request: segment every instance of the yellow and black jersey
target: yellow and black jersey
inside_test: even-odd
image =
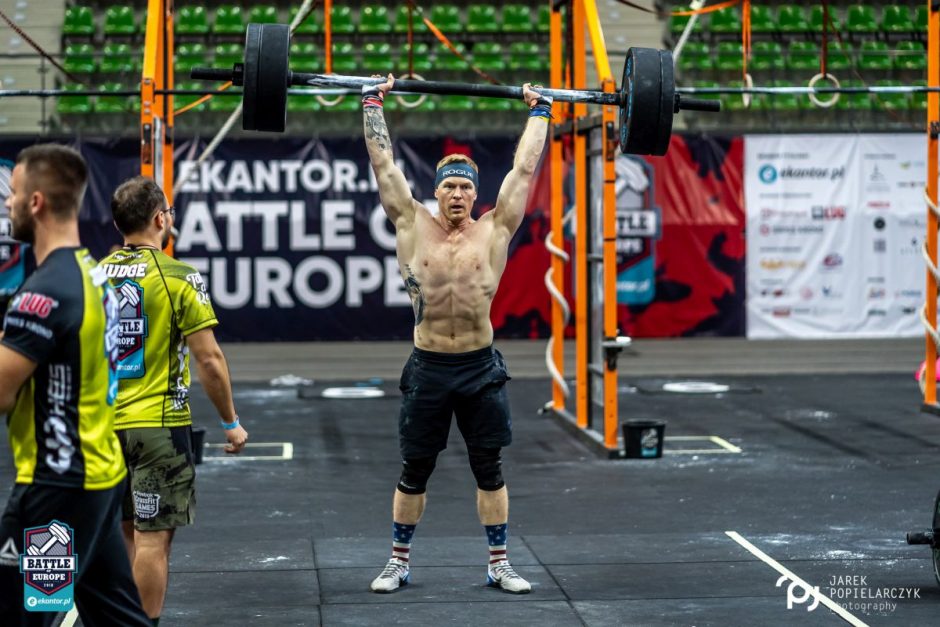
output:
[[[126,474],[124,460],[114,427],[120,325],[117,296],[85,248],[60,248],[51,252],[10,301],[4,320],[2,344],[24,355],[37,364],[34,373],[19,391],[15,405],[8,417],[8,432],[17,471],[16,483],[73,487],[96,490],[110,488],[118,484]]]
[[[101,260],[101,266],[118,294],[122,334],[118,368],[119,386],[116,422],[116,429],[144,427],[170,427],[191,424],[189,401],[190,373],[186,336],[218,324],[205,284],[200,273],[192,267],[155,249],[126,247]]]

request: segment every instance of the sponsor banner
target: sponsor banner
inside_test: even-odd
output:
[[[919,253],[926,230],[923,201],[925,145],[922,135],[813,135],[757,136],[746,137],[744,177],[747,212],[747,336],[754,338],[802,338],[918,336],[922,331],[915,312],[923,298],[924,267]]]

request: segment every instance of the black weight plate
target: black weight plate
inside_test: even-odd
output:
[[[663,97],[662,72],[662,64],[659,51],[651,48],[633,48],[628,49],[624,72],[623,83],[626,87],[626,97],[623,102],[621,116],[621,153],[642,155],[661,154],[656,152],[659,140],[660,111]]]
[[[261,24],[249,24],[246,31],[243,65],[243,94],[242,129],[247,130],[257,130],[256,114],[259,95],[258,84],[259,69],[258,64],[258,59],[261,41]]]
[[[286,126],[287,104],[287,91],[289,84],[289,48],[290,36],[289,25],[267,23],[265,24],[249,24],[246,35],[244,73],[243,118],[243,129],[263,131],[283,132]]]
[[[671,138],[674,115],[675,93],[674,63],[671,51],[665,50],[659,50],[661,79],[661,97],[659,123],[656,128],[657,134],[657,140],[652,154],[659,156],[665,155],[668,149]]]

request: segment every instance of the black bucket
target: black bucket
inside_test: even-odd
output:
[[[652,420],[633,420],[623,423],[622,428],[625,454],[626,458],[650,459],[661,458],[663,454],[663,445],[665,422]]]
[[[207,429],[204,427],[192,427],[192,436],[194,459],[194,463],[198,465],[203,462],[203,456],[205,440]]]

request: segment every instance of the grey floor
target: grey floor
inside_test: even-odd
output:
[[[416,533],[412,553],[412,584],[392,595],[373,595],[367,588],[390,552],[390,498],[400,469],[396,445],[397,375],[409,346],[400,344],[225,347],[236,381],[236,405],[251,435],[253,459],[217,459],[218,449],[210,448],[199,471],[197,524],[179,531],[174,547],[170,588],[161,625],[516,625],[601,626],[638,625],[936,625],[940,614],[940,589],[934,580],[929,549],[904,544],[906,531],[927,528],[940,480],[940,418],[922,412],[920,394],[912,374],[922,357],[922,341],[834,342],[820,343],[680,340],[638,343],[621,363],[620,417],[666,420],[666,454],[659,460],[604,460],[566,433],[553,418],[536,412],[550,396],[548,378],[539,370],[544,343],[500,344],[516,379],[510,383],[516,441],[506,451],[504,469],[511,495],[510,558],[534,586],[531,595],[514,596],[484,587],[486,544],[474,510],[474,485],[456,428],[431,480],[427,512]],[[384,399],[331,401],[317,395],[327,385],[362,382],[380,376]],[[846,607],[842,617],[822,603],[808,612],[812,599],[786,608],[790,580],[782,580],[779,569],[819,589],[820,595]],[[730,391],[719,395],[681,395],[662,392],[662,383],[690,377],[727,384]],[[215,444],[222,440],[206,398],[197,390],[193,408]],[[290,373],[316,380],[302,399],[296,389],[270,386],[269,378]],[[284,452],[283,442],[292,444],[292,459],[268,459]],[[742,452],[728,453],[710,437],[716,436]],[[9,453],[0,450],[8,482]]]

